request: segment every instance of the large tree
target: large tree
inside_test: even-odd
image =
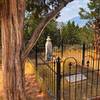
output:
[[[88,4],[88,9],[90,9],[86,11],[85,9],[81,8],[80,10],[80,14],[81,18],[86,19],[90,20],[89,21],[88,26],[92,28],[94,30],[95,34],[95,42],[94,42],[97,54],[100,50],[100,0],[90,0]]]
[[[29,5],[27,9],[31,11],[32,7],[32,5],[30,8],[30,5],[34,4],[33,8],[34,7],[35,17],[38,13],[39,16],[42,16],[41,20],[35,29],[33,33],[32,31],[31,37],[26,46],[27,47],[23,47],[23,43],[24,33],[23,31],[24,27],[24,23],[25,5],[25,0],[0,0],[0,8],[1,26],[2,44],[2,68],[3,72],[4,94],[4,100],[26,100],[26,98],[24,88],[24,73],[23,69],[25,59],[28,55],[31,50],[34,46],[39,38],[42,32],[46,26],[59,12],[64,6],[74,0],[26,0],[27,3],[29,3]],[[41,13],[37,12],[37,11],[42,10]],[[37,9],[38,10],[35,10],[36,7]],[[33,16],[34,18],[34,14],[33,12]],[[38,9],[39,7],[41,8],[39,9]],[[48,11],[47,9],[48,7]],[[26,15],[27,17],[27,14]]]

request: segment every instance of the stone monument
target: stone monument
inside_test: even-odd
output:
[[[49,35],[46,40],[45,47],[45,59],[46,61],[50,61],[52,58],[52,51],[53,53],[52,47],[52,43]]]

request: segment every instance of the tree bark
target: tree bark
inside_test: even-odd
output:
[[[4,0],[4,3],[1,14],[1,26],[2,42],[2,64],[3,74],[4,96],[4,100],[26,100],[26,98],[24,88],[23,75],[22,64],[21,55],[22,43],[23,35],[21,27],[22,28],[23,28],[23,24],[21,22],[19,25],[19,21],[24,18],[21,18],[24,16],[18,17],[20,16],[19,9],[18,3],[17,1],[19,0]],[[22,12],[21,13],[22,15]],[[23,20],[22,21],[23,23]]]

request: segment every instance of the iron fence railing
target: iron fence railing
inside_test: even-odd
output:
[[[100,53],[97,53],[95,52],[93,47],[86,46],[84,43],[82,47],[81,47],[79,55],[76,52],[78,51],[76,49],[75,53],[77,54],[75,55],[70,49],[70,53],[68,56],[68,51],[63,51],[63,58],[60,54],[62,52],[56,49],[54,53],[55,56],[55,53],[56,55],[55,59],[50,60],[52,61],[45,61],[45,55],[42,47],[42,51],[41,52],[41,48],[36,49],[36,55],[35,55],[37,71],[39,72],[39,75],[42,79],[45,86],[45,88],[48,93],[52,98],[52,99],[59,100],[100,100],[98,99],[100,96]],[[64,52],[65,52],[67,53],[64,54]],[[61,57],[56,57],[58,56],[60,56]]]

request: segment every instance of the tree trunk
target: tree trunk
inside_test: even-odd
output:
[[[2,43],[2,66],[3,74],[4,96],[4,100],[26,100],[24,89],[23,74],[21,56],[22,40],[23,36],[21,32],[22,32],[21,25],[23,24],[19,24],[19,21],[20,17],[18,20],[19,13],[18,15],[17,1],[15,0],[4,0],[4,5],[2,9],[1,23],[1,27]],[[23,17],[22,15],[21,17]]]

